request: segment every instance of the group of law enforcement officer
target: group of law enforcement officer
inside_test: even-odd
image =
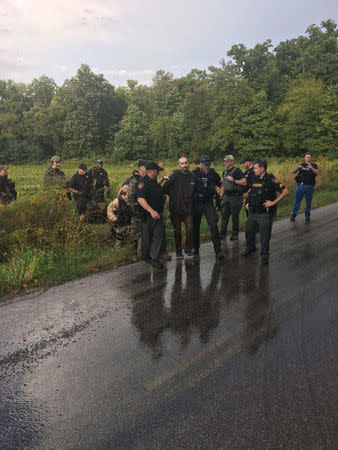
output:
[[[255,240],[256,231],[260,231],[261,251],[261,264],[269,264],[269,243],[271,235],[272,223],[276,213],[276,204],[289,193],[287,188],[272,175],[267,173],[267,162],[263,159],[258,159],[254,165],[249,157],[241,160],[246,172],[234,166],[234,157],[226,154],[224,161],[226,168],[221,177],[211,166],[212,162],[209,156],[200,157],[199,166],[189,172],[189,160],[185,157],[180,158],[178,170],[173,171],[169,177],[164,177],[158,180],[158,175],[163,169],[155,162],[149,162],[144,165],[146,174],[142,177],[139,173],[133,185],[138,187],[134,206],[141,224],[141,259],[157,268],[163,267],[160,258],[165,237],[163,217],[163,208],[165,200],[165,194],[169,196],[169,204],[170,218],[173,225],[177,258],[183,258],[182,247],[181,224],[185,223],[186,237],[184,248],[186,257],[195,257],[199,255],[200,239],[200,227],[202,216],[206,217],[214,248],[216,259],[223,259],[221,239],[226,239],[228,220],[232,217],[233,228],[230,240],[237,240],[239,229],[239,215],[245,195],[245,206],[247,214],[246,231],[246,247],[242,252],[242,256],[247,256],[256,251]],[[218,216],[215,205],[218,193],[219,188],[221,200],[220,206],[222,218],[221,235],[218,229]]]
[[[43,183],[45,188],[56,187],[67,189],[67,196],[71,199],[72,192],[78,214],[83,218],[87,211],[90,203],[92,206],[92,215],[97,214],[100,205],[104,203],[105,187],[108,195],[110,191],[110,185],[107,172],[103,167],[103,162],[100,158],[96,162],[96,166],[89,170],[86,164],[80,163],[77,171],[68,182],[64,173],[60,168],[61,164],[61,160],[60,156],[54,155],[51,159],[51,164],[46,171]]]
[[[112,225],[113,236],[120,242],[128,235],[133,245],[134,254],[157,268],[163,267],[161,261],[165,252],[166,240],[163,214],[165,195],[169,195],[169,205],[170,219],[173,225],[177,258],[183,258],[181,225],[184,224],[186,233],[184,252],[186,257],[195,257],[199,256],[201,218],[205,216],[210,232],[216,259],[223,259],[221,239],[226,239],[229,219],[232,218],[232,233],[229,240],[237,240],[239,231],[239,215],[244,201],[247,218],[245,226],[246,246],[241,255],[246,256],[256,251],[255,239],[256,231],[260,232],[261,254],[261,264],[269,264],[269,245],[273,220],[276,214],[277,203],[288,194],[287,188],[272,175],[267,173],[267,162],[263,159],[259,159],[254,163],[250,157],[245,157],[241,162],[245,171],[234,165],[234,157],[227,154],[224,158],[225,169],[221,176],[211,167],[212,161],[209,156],[202,156],[196,168],[190,172],[188,158],[182,157],[178,161],[179,168],[173,171],[170,176],[158,179],[158,175],[163,169],[154,161],[139,160],[138,167],[123,184],[115,200],[108,205],[107,212],[108,219]],[[51,158],[51,164],[44,176],[44,187],[56,186],[67,190],[67,195],[73,194],[78,214],[83,217],[86,213],[89,204],[104,205],[105,188],[110,192],[110,185],[107,172],[103,168],[103,160],[96,160],[96,166],[89,170],[84,162],[80,164],[77,171],[68,182],[60,167],[62,158],[56,155]],[[305,219],[310,221],[310,212],[316,177],[319,171],[318,166],[312,162],[312,154],[306,153],[304,162],[298,164],[293,173],[297,173],[296,180],[298,186],[290,220],[294,221],[304,195],[306,199]],[[15,183],[8,178],[8,167],[0,165],[0,204],[5,205],[16,199]],[[217,208],[221,214],[221,226],[219,232]]]

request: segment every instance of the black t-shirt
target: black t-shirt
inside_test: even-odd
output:
[[[109,186],[108,175],[106,171],[106,170],[102,168],[95,167],[88,171],[88,175],[91,176],[95,185],[95,189],[102,189],[105,185]]]
[[[302,167],[298,169],[298,173],[295,179],[298,185],[302,183],[306,185],[315,185],[315,182],[316,174],[309,168],[307,163],[303,162],[301,165]],[[314,163],[312,163],[313,168],[318,169],[318,166]]]
[[[199,167],[192,171],[195,176],[196,185],[194,195],[194,201],[211,200],[214,196],[216,192],[216,186],[221,188],[222,182],[221,178],[217,172],[212,168],[207,172],[209,173],[204,173],[202,169]]]
[[[80,175],[77,171],[73,176],[69,182],[69,187],[70,187],[78,191],[79,191],[77,195],[83,197],[90,197],[93,187],[93,180],[89,173],[85,173],[84,175]]]
[[[268,211],[264,206],[265,201],[269,200],[272,201],[276,199],[276,192],[282,192],[286,187],[276,179],[273,174],[266,174],[261,178],[255,175],[252,178],[250,186],[250,191],[248,195],[249,210],[254,213],[264,213]],[[272,214],[275,214],[278,205],[273,205],[275,206],[269,208],[269,212]]]
[[[138,181],[138,185],[137,198],[144,198],[150,206],[153,209],[159,213],[159,214],[163,212],[163,208],[165,197],[162,188],[156,179],[155,180],[151,179],[147,175]]]

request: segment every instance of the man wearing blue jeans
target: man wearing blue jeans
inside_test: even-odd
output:
[[[306,208],[305,206],[305,219],[308,223],[310,220],[310,216],[311,204],[314,191],[315,183],[315,179],[319,171],[318,166],[314,163],[312,163],[312,153],[306,153],[305,155],[304,162],[298,164],[293,173],[297,173],[295,179],[297,183],[297,186],[294,204],[290,218],[290,221],[295,221],[295,219],[300,207],[302,199],[305,195]]]

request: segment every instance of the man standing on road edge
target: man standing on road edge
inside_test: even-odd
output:
[[[165,197],[163,190],[157,179],[159,172],[163,169],[155,162],[152,161],[147,163],[146,168],[146,176],[138,182],[138,190],[137,197],[139,205],[144,209],[144,219],[142,222],[142,259],[156,268],[163,268],[162,264],[159,260],[161,252],[163,248],[164,232],[164,224],[162,216]],[[151,250],[151,258],[150,255],[150,248]]]
[[[266,173],[267,167],[267,163],[264,159],[260,159],[255,162],[254,167],[255,176],[252,179],[249,192],[247,207],[249,211],[249,215],[245,225],[246,248],[242,251],[241,256],[247,256],[256,251],[255,240],[255,236],[257,229],[259,229],[261,246],[261,264],[266,266],[269,262],[269,243],[271,235],[273,220],[276,214],[277,207],[277,203],[285,197],[288,193],[287,188],[276,179],[273,174]],[[281,194],[276,198],[276,192]]]
[[[292,211],[290,218],[290,221],[294,222],[300,207],[302,199],[305,195],[306,208],[305,206],[305,218],[306,222],[310,222],[310,216],[311,204],[314,191],[315,183],[315,179],[319,172],[318,165],[312,162],[312,153],[307,152],[304,157],[304,163],[299,163],[292,173],[294,174],[298,172],[297,176],[294,178],[297,183],[297,187],[295,195],[295,199]]]

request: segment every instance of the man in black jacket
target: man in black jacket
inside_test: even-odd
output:
[[[92,200],[93,186],[93,182],[92,178],[88,173],[86,164],[82,163],[79,166],[78,171],[76,172],[68,183],[69,191],[73,193],[74,198],[76,205],[77,211],[82,218],[86,212],[88,204]]]
[[[184,249],[187,256],[193,256],[193,218],[192,211],[193,195],[195,188],[195,177],[193,173],[189,171],[189,162],[187,157],[181,157],[178,162],[179,166],[179,170],[174,170],[171,175],[167,178],[163,185],[164,192],[169,196],[169,205],[170,217],[174,230],[174,234],[176,249],[176,254],[177,258],[183,258],[182,249],[182,244],[181,223],[184,222],[186,234]]]
[[[259,229],[261,246],[261,262],[264,266],[269,263],[269,243],[271,235],[273,220],[276,214],[277,207],[277,203],[285,197],[288,193],[287,188],[275,178],[273,174],[267,174],[267,163],[264,159],[260,159],[255,162],[254,167],[255,176],[253,176],[249,188],[248,200],[246,207],[249,212],[245,227],[246,244],[246,248],[242,251],[241,256],[247,256],[256,251],[255,240],[255,234]],[[277,197],[277,191],[279,194]]]
[[[217,225],[218,217],[214,204],[214,199],[217,192],[216,188],[221,187],[222,183],[220,176],[211,166],[211,158],[208,156],[203,156],[200,160],[200,167],[197,168],[192,172],[195,176],[195,181],[196,185],[193,198],[193,240],[194,254],[199,256],[200,238],[200,225],[203,213],[205,215],[209,228],[214,247],[216,258],[220,259],[224,258],[221,252],[221,242]]]

